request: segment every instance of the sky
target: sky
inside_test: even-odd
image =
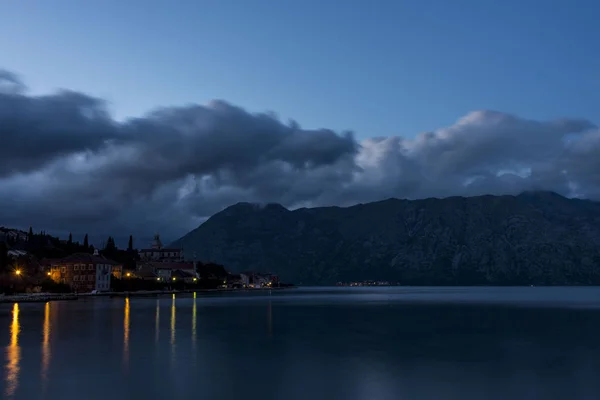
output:
[[[553,190],[565,195],[597,199],[600,194],[600,147],[596,125],[600,120],[600,29],[596,21],[600,6],[596,1],[380,0],[373,2],[353,0],[280,0],[145,1],[5,0],[0,5],[0,63],[4,84],[0,84],[0,206],[0,225],[26,227],[32,225],[50,232],[147,237],[159,230],[168,240],[176,239],[219,210],[238,201],[278,202],[288,207],[353,204],[390,197],[411,198],[485,194],[509,194],[532,189]]]

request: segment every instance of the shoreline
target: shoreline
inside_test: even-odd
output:
[[[227,288],[205,289],[196,289],[174,290],[137,291],[127,292],[106,292],[94,294],[85,294],[84,297],[91,296],[91,297],[98,296],[121,297],[135,297],[156,296],[174,294],[201,293],[219,293],[240,292],[244,293],[253,292],[262,292],[276,290],[281,290],[294,288],[296,287],[279,287],[275,288],[251,288],[243,289]]]
[[[0,295],[0,304],[15,303],[29,303],[55,301],[77,300],[81,298],[108,297],[147,297],[177,294],[200,293],[220,293],[239,292],[243,293],[254,292],[263,292],[267,291],[291,289],[296,288],[296,286],[290,287],[262,288],[235,289],[231,288],[203,289],[169,290],[118,292],[82,293],[66,293],[62,294],[54,293],[32,293],[12,295]]]
[[[77,300],[80,295],[72,293],[63,294],[41,293],[39,294],[28,294],[8,295],[4,295],[0,296],[0,304],[13,303],[33,303],[37,302],[60,301]]]

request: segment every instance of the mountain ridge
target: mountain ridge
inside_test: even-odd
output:
[[[284,280],[308,284],[330,284],[339,281],[364,280],[390,280],[408,284],[456,285],[489,284],[600,284],[600,203],[587,200],[569,199],[553,192],[525,192],[518,195],[434,198],[411,200],[393,198],[345,207],[322,207],[291,210],[277,204],[237,203],[214,215],[198,227],[174,242],[172,246],[182,246],[188,259],[194,253],[201,259],[220,263],[235,271],[248,269],[278,273]]]

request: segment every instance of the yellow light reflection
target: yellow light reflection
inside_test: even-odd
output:
[[[173,294],[172,304],[171,311],[170,332],[171,336],[170,340],[171,346],[171,367],[174,368],[175,364],[175,343],[176,333],[175,329],[176,325],[176,314],[175,295]]]
[[[43,332],[42,353],[42,362],[41,375],[42,381],[45,387],[48,378],[47,374],[51,356],[50,349],[50,332],[51,328],[50,319],[50,302],[46,302],[44,312]]]
[[[124,366],[127,367],[129,362],[129,345],[130,323],[130,302],[129,297],[126,297],[124,307],[124,327],[123,358]]]
[[[159,339],[160,323],[160,301],[158,298],[156,303],[155,322],[155,341],[157,344]]]
[[[196,293],[194,292],[193,304],[192,311],[192,345],[195,350],[196,344],[196,332],[197,314]]]
[[[12,314],[12,322],[10,326],[10,336],[11,338],[7,353],[7,374],[6,379],[7,383],[6,388],[6,397],[12,397],[17,389],[20,369],[20,348],[18,344],[18,337],[20,332],[19,315],[19,304],[14,302]]]
[[[171,312],[171,324],[170,328],[171,338],[171,345],[175,345],[175,333],[176,315],[175,294],[173,294]]]

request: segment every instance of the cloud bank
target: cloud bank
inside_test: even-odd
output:
[[[140,118],[117,122],[110,114],[103,100],[81,93],[66,91],[40,96],[29,95],[24,85],[15,74],[0,70],[0,225],[26,227],[33,225],[47,231],[147,236],[158,231],[171,240],[193,228],[208,216],[238,201],[277,202],[289,207],[332,205],[349,205],[392,197],[406,198],[443,197],[455,195],[514,194],[527,190],[552,190],[564,195],[600,199],[600,131],[589,121],[578,119],[559,119],[551,121],[534,121],[495,111],[473,111],[451,126],[405,138],[397,136],[380,137],[357,141],[352,133],[304,129],[296,122],[284,123],[270,113],[254,114],[223,101],[214,101],[209,104],[157,109]]]

